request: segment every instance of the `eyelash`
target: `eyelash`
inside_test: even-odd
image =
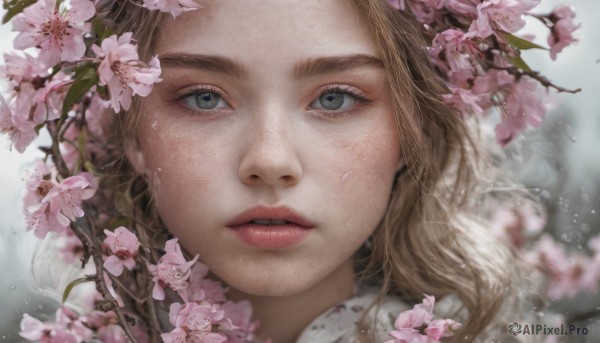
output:
[[[357,111],[364,106],[374,102],[370,99],[362,94],[362,93],[347,86],[339,85],[329,85],[322,90],[314,101],[318,99],[326,93],[335,92],[351,96],[356,100],[356,103],[348,109],[340,111],[332,110],[310,110],[313,111],[318,111],[320,116],[332,119],[344,117]],[[213,114],[210,112],[218,112],[223,109],[209,110],[197,110],[183,104],[181,101],[190,96],[199,95],[205,93],[214,93],[216,94],[227,103],[223,93],[215,87],[207,85],[196,87],[181,94],[176,95],[174,102],[178,103],[185,111],[198,116]],[[231,109],[228,104],[226,108]]]

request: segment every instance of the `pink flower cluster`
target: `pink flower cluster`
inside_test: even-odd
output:
[[[39,60],[26,53],[22,54],[8,53],[4,55],[5,64],[0,66],[0,78],[9,81],[9,92],[5,97],[0,94],[0,132],[7,134],[18,152],[22,153],[27,148],[37,135],[35,127],[45,122],[57,119],[60,113],[60,108],[71,79],[65,74],[60,72],[50,77],[48,73]]]
[[[53,321],[43,322],[26,314],[25,313],[21,321],[19,334],[24,338],[30,341],[46,343],[80,343],[94,341],[98,340],[104,343],[127,343],[128,339],[122,329],[116,323],[116,317],[113,312],[108,312],[94,311],[85,316],[81,316],[71,309],[65,306],[61,306],[57,311]],[[139,328],[135,328],[134,331],[136,337],[143,342],[148,342],[147,334]]]
[[[249,302],[245,301],[235,303],[227,300],[225,296],[227,290],[222,287],[220,283],[206,278],[209,269],[198,261],[199,255],[190,261],[186,261],[176,238],[165,242],[165,253],[160,259],[157,265],[147,265],[155,283],[152,296],[158,300],[165,300],[165,288],[170,288],[180,296],[184,303],[171,303],[169,318],[174,328],[171,332],[162,333],[163,342],[193,342],[197,341],[218,343],[223,342],[239,343],[248,342],[255,342],[254,332],[258,326],[258,322],[251,321],[252,315],[252,308]]]
[[[542,48],[524,39],[512,35],[526,25],[523,17],[539,4],[539,0],[389,0],[390,4],[397,9],[412,12],[420,23],[424,24],[428,35],[432,36],[432,45],[428,48],[431,61],[443,76],[446,81],[450,92],[442,97],[444,101],[458,110],[463,119],[473,115],[485,115],[493,106],[501,109],[501,121],[496,127],[497,141],[503,145],[507,144],[528,127],[539,127],[546,112],[542,95],[538,90],[538,83],[542,82],[548,88],[548,82],[530,69],[520,57],[520,50],[534,47]],[[550,15],[536,17],[547,19],[546,23],[550,30],[548,42],[552,59],[556,59],[556,54],[576,40],[572,34],[580,26],[573,23],[574,11],[568,6],[558,6]]]
[[[158,10],[162,12],[167,12],[171,13],[174,18],[185,12],[201,8],[201,6],[193,0],[143,0],[143,4],[142,6],[150,10]]]
[[[569,298],[583,290],[596,291],[600,284],[600,235],[589,240],[588,245],[594,255],[589,257],[579,253],[568,255],[565,248],[548,235],[544,234],[536,243],[533,248],[524,253],[525,260],[538,267],[549,276],[549,284],[547,290],[548,297],[552,300],[557,300],[563,298]]]
[[[82,217],[84,213],[81,207],[82,201],[91,198],[95,192],[94,180],[88,180],[85,176],[91,178],[90,174],[85,174],[68,177],[59,183],[53,181],[45,178],[50,172],[49,168],[43,161],[39,161],[27,183],[27,191],[24,197],[24,209],[28,230],[33,230],[34,234],[39,238],[44,238],[48,232],[62,233],[67,229],[71,221],[78,217]]]
[[[433,311],[435,300],[433,296],[426,295],[421,304],[414,305],[413,309],[400,313],[395,322],[395,330],[389,333],[395,339],[384,342],[387,343],[428,343],[439,342],[444,337],[452,336],[454,331],[460,328],[462,324],[450,319],[438,319],[434,320]]]
[[[502,239],[506,238],[512,245],[518,249],[523,248],[526,242],[531,240],[540,233],[546,224],[547,219],[545,211],[541,208],[536,208],[533,204],[527,203],[516,206],[511,206],[507,204],[499,204],[495,203],[491,205],[494,209],[490,221],[491,229],[495,236]]]

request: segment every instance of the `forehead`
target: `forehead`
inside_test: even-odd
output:
[[[224,55],[250,63],[257,62],[279,62],[304,56],[321,55],[347,55],[360,53],[378,56],[377,50],[368,28],[349,0],[215,0],[201,2],[203,8],[182,14],[174,20],[171,16],[165,16],[159,27],[154,43],[155,53],[160,54],[178,52],[199,53],[211,55]]]

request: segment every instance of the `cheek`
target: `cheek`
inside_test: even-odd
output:
[[[337,205],[330,206],[335,210],[339,211],[342,216],[342,222],[358,230],[373,230],[385,212],[399,158],[399,142],[395,131],[378,127],[359,138],[355,136],[350,139],[337,141],[338,148],[333,161],[331,173],[333,179],[331,183],[333,197],[332,203]]]
[[[162,219],[169,228],[174,230],[174,235],[179,235],[178,229],[188,226],[189,223],[183,223],[188,218],[193,217],[207,208],[209,203],[208,195],[215,192],[211,187],[218,175],[226,169],[226,161],[219,152],[220,147],[212,145],[202,139],[202,135],[192,136],[168,130],[165,126],[165,130],[147,131],[142,136],[145,140],[144,148],[148,175],[156,206]]]

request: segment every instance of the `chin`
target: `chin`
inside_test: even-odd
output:
[[[284,267],[265,264],[254,266],[247,264],[243,266],[237,266],[223,269],[211,270],[215,275],[228,286],[238,291],[249,295],[278,297],[291,296],[302,293],[313,287],[329,275],[328,271],[321,270],[315,270],[315,268],[308,268],[300,265]]]

